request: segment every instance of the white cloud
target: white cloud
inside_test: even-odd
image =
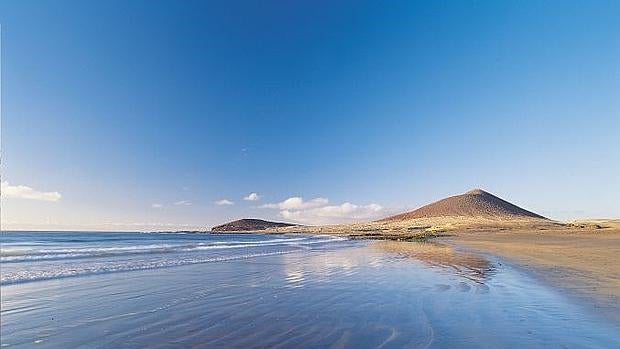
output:
[[[14,198],[34,200],[55,202],[61,199],[61,194],[58,192],[46,192],[38,191],[28,186],[20,185],[15,186],[11,185],[6,181],[2,181],[0,184],[0,189],[2,197],[9,198]]]
[[[279,215],[283,218],[292,221],[309,224],[320,224],[339,223],[379,218],[383,212],[383,207],[377,204],[358,205],[347,202],[337,205],[328,205],[329,201],[327,198],[316,198],[309,201],[305,201],[300,197],[292,197],[279,203],[264,205],[260,207],[280,210]]]
[[[180,206],[190,206],[193,204],[189,201],[185,200],[181,200],[181,201],[174,202],[173,205]]]
[[[309,201],[304,201],[303,197],[291,197],[279,203],[271,204],[267,204],[260,206],[263,208],[268,208],[284,210],[299,210],[315,208],[325,206],[330,202],[327,198],[316,198]]]
[[[250,201],[256,201],[260,200],[260,195],[258,195],[258,193],[253,192],[243,198],[243,200]]]
[[[158,203],[154,203],[150,206],[153,208],[158,209],[163,208],[163,205]]]
[[[234,205],[234,202],[231,201],[226,199],[222,199],[215,202],[215,204],[221,206]]]

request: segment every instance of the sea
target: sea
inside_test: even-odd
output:
[[[439,243],[353,240],[328,235],[86,232],[4,232],[0,233],[0,345],[5,348],[620,348],[620,325],[600,315],[595,308],[536,278],[525,270],[495,256],[475,253]]]

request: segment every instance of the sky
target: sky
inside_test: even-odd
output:
[[[2,183],[2,229],[68,230],[154,230],[203,229],[233,219],[252,217],[309,224],[361,221],[387,216],[475,188],[482,188],[527,209],[555,219],[620,218],[620,1],[108,1],[30,1],[2,0],[0,6],[2,75],[1,165]]]

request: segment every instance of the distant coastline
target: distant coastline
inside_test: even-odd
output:
[[[273,222],[257,219],[242,219],[213,227],[211,232],[251,232],[255,231],[275,233],[315,233],[341,235],[357,239],[368,239],[413,241],[422,240],[456,232],[486,230],[516,230],[531,229],[535,230],[566,229],[604,229],[605,225],[584,222],[576,224],[566,223],[551,220],[533,212],[526,210],[481,189],[474,189],[465,193],[445,198],[411,211],[384,218],[376,221],[346,224],[307,226],[290,223]]]

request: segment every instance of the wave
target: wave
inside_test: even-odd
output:
[[[6,248],[0,250],[0,262],[5,263],[14,263],[72,259],[107,257],[130,255],[174,253],[187,252],[196,252],[212,250],[238,249],[245,248],[255,248],[271,246],[304,246],[339,241],[345,240],[344,239],[330,236],[319,236],[312,238],[307,237],[261,240],[255,241],[219,241],[175,244],[165,243],[127,246],[99,247],[84,247],[62,248],[52,249],[48,248],[40,249],[16,249]]]
[[[35,270],[21,270],[5,273],[0,277],[0,285],[5,285],[72,277],[120,272],[164,268],[194,264],[238,260],[266,256],[280,255],[297,252],[300,250],[284,250],[280,251],[253,253],[229,256],[191,257],[187,257],[179,259],[117,261],[81,264],[77,267],[75,264],[63,266],[59,266],[55,269]]]

